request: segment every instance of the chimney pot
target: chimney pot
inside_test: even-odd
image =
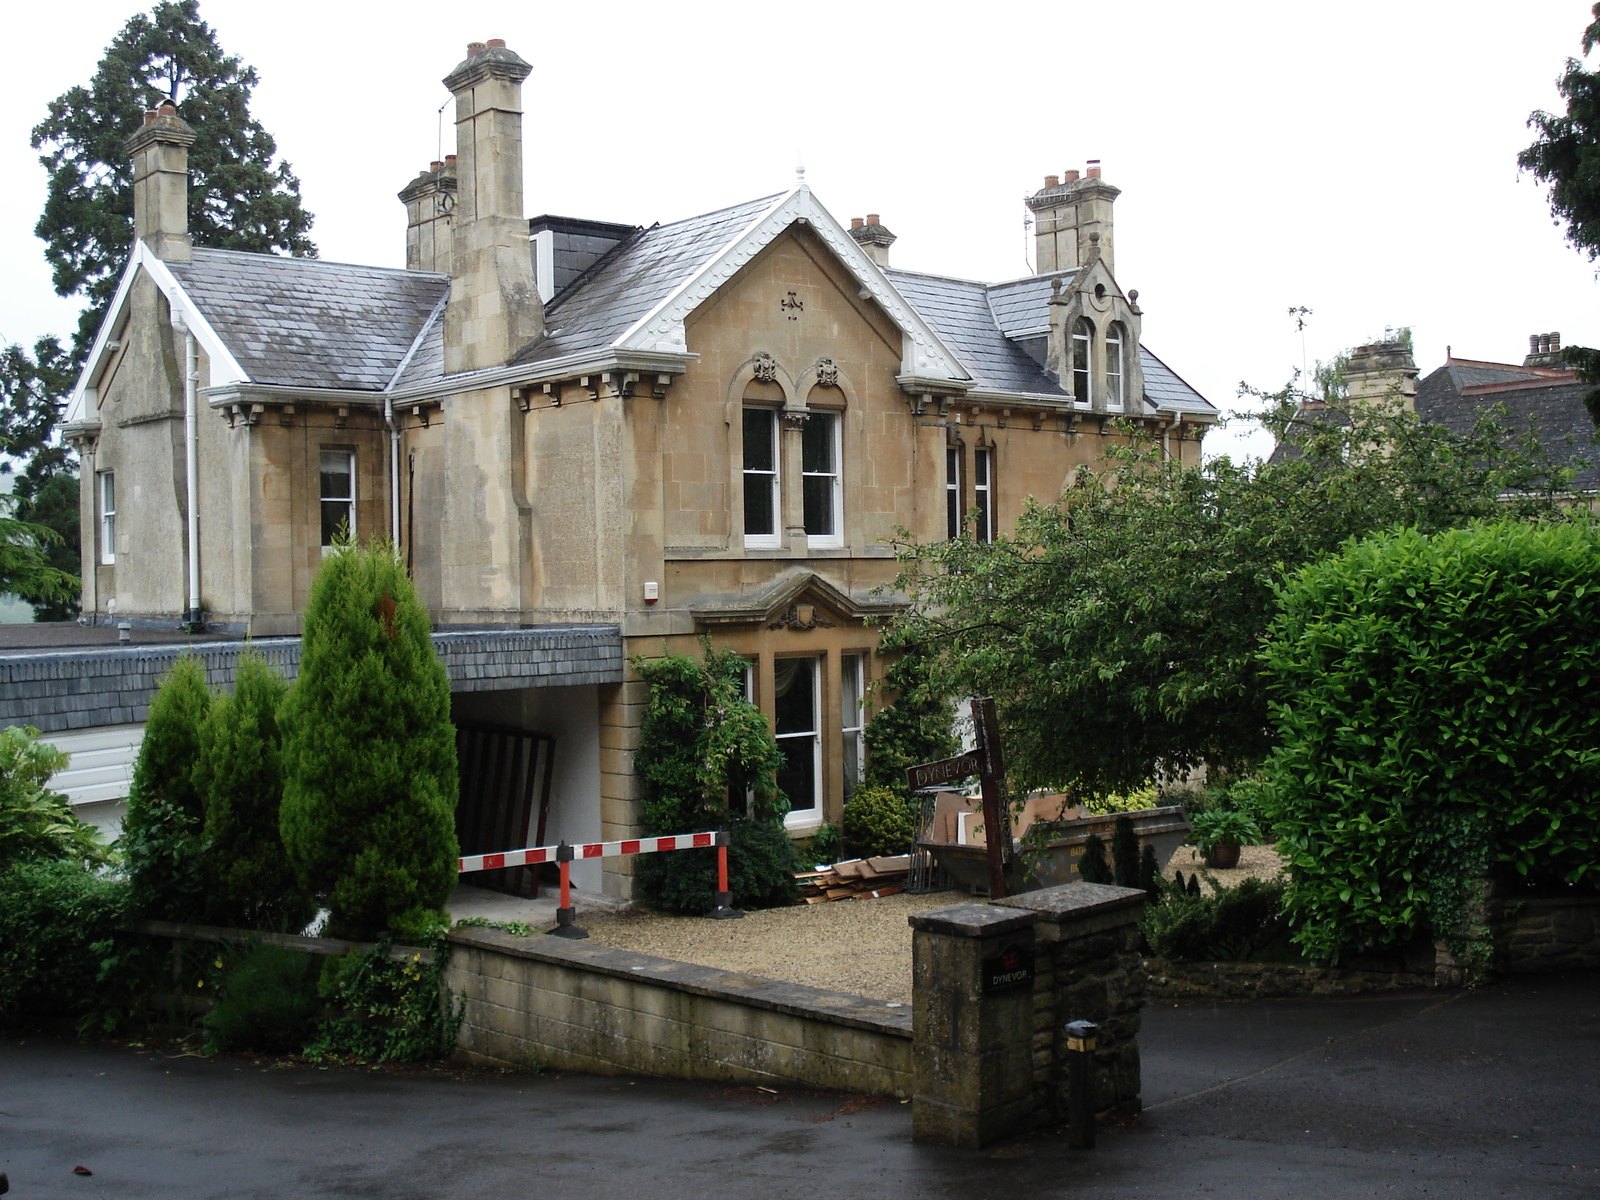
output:
[[[1529,335],[1529,348],[1531,353],[1538,354],[1541,348],[1541,338],[1539,334]]]
[[[445,157],[445,162],[447,166],[455,166],[457,159],[457,154],[447,154]]]
[[[158,110],[161,115],[176,115],[177,111],[176,105],[172,101],[168,100],[161,103]]]
[[[156,110],[146,110],[143,114],[143,123],[147,125],[154,123],[159,115]]]
[[[1065,176],[1066,181],[1069,183],[1078,181],[1080,177],[1080,172],[1074,169],[1066,171]]]
[[[467,57],[472,57],[484,51],[487,47],[484,42],[469,42],[467,48]]]
[[[1091,179],[1097,179],[1101,177],[1101,171],[1100,160],[1088,160],[1087,167],[1087,177]]]
[[[870,226],[875,226],[881,224],[880,215],[869,213],[866,218],[866,224]]]
[[[857,229],[862,228],[864,224],[863,219],[859,217],[853,217],[851,220],[851,229]]]
[[[428,170],[435,172],[440,171],[445,164],[441,161],[436,160],[430,162]]]
[[[1059,186],[1060,182],[1059,176],[1055,175],[1046,175],[1044,185],[1047,189]]]
[[[490,38],[486,44],[488,48],[504,48],[506,45],[506,40],[498,38]]]

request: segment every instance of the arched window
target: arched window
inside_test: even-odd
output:
[[[1080,318],[1074,323],[1071,341],[1072,393],[1075,399],[1086,403],[1090,401],[1090,372],[1091,350],[1094,331],[1091,323],[1085,318]]]
[[[1123,328],[1120,323],[1112,323],[1108,328],[1106,339],[1107,407],[1121,410],[1124,406],[1125,377],[1124,364],[1125,342]]]

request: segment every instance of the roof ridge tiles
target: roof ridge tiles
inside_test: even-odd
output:
[[[449,279],[448,273],[416,270],[402,267],[393,267],[320,258],[197,246],[193,252],[196,256],[233,258],[287,265],[294,264],[314,264],[318,266],[337,267],[415,277],[423,279]],[[181,269],[192,264],[175,263],[170,265]]]

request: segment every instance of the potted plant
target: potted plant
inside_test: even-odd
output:
[[[1237,810],[1213,808],[1194,814],[1191,818],[1193,832],[1190,839],[1204,859],[1206,865],[1213,869],[1228,869],[1237,866],[1242,846],[1259,844],[1262,836],[1259,826],[1251,817]]]

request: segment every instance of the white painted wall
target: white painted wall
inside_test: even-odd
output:
[[[551,844],[563,840],[573,843],[601,840],[598,686],[582,685],[454,694],[452,712],[457,721],[500,725],[542,733],[555,739],[550,809],[546,838]],[[596,894],[602,891],[601,859],[573,863],[571,874],[573,885]]]

